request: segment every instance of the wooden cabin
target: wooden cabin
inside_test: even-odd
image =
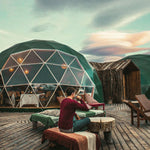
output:
[[[104,98],[105,103],[121,103],[123,99],[135,100],[135,94],[141,94],[141,89],[140,72],[139,68],[129,59],[126,60],[122,60],[113,62],[104,63],[90,62],[90,63],[96,70],[99,77],[101,81],[103,86]]]

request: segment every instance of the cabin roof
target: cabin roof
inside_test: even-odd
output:
[[[100,63],[96,62],[90,62],[90,63],[95,69],[99,71],[104,70],[102,71],[107,70],[123,70],[129,65],[131,65],[131,68],[133,68],[133,70],[139,70],[139,68],[133,63],[131,59],[127,59],[125,60],[121,60],[113,62]]]

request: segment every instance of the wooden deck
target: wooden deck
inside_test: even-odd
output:
[[[44,131],[44,127],[43,125],[39,123],[37,129],[32,129],[32,124],[29,120],[29,118],[32,113],[15,113],[1,112],[0,115],[0,149],[3,150],[50,150],[49,146],[48,145],[48,141],[47,141],[43,144],[41,144],[41,140],[43,129]],[[116,126],[114,130],[112,132],[112,137],[113,141],[112,144],[106,144],[104,140],[103,139],[103,134],[104,133],[100,132],[101,144],[101,150],[149,150],[150,148],[150,126],[149,122],[147,125],[144,121],[142,121],[139,130],[136,126],[135,122],[135,126],[132,126],[130,122],[130,111],[128,107],[124,104],[114,104],[112,105],[106,106],[106,110],[107,116],[111,116],[115,118],[116,120]]]

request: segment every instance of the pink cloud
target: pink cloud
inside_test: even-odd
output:
[[[122,55],[127,53],[136,52],[143,50],[150,49],[150,48],[139,48],[136,46],[140,46],[149,42],[150,42],[150,31],[146,31],[137,33],[126,33],[114,31],[111,31],[107,32],[100,32],[91,34],[89,38],[86,40],[85,44],[86,44],[81,52],[86,53],[84,54],[101,55],[106,55],[104,56],[111,55]]]

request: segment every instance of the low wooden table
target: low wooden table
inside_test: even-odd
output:
[[[104,138],[107,143],[111,143],[112,142],[112,138],[111,133],[112,130],[115,126],[115,118],[109,117],[90,117],[91,124],[90,122],[89,128],[91,132],[95,132],[99,133],[99,131],[103,131],[104,135]]]

